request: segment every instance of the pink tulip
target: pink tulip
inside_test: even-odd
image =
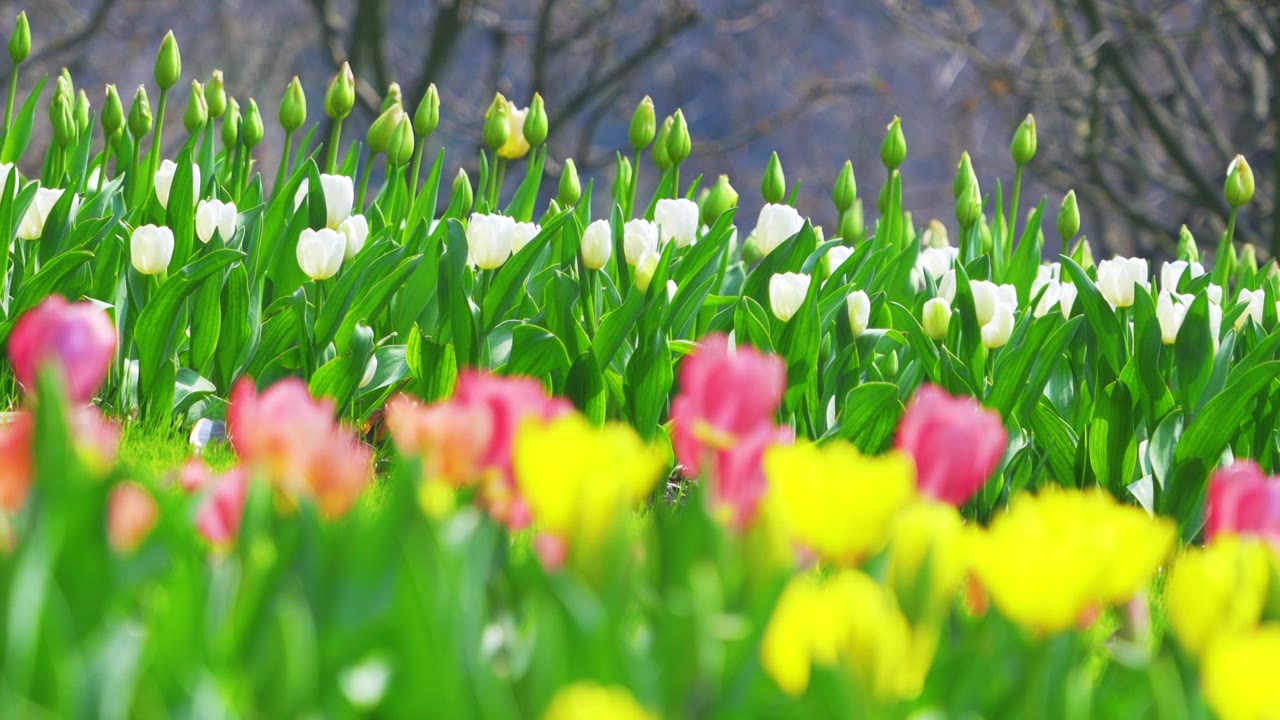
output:
[[[688,476],[700,476],[703,464],[717,451],[731,449],[741,440],[774,423],[774,417],[786,385],[785,366],[780,358],[761,353],[750,347],[731,348],[727,338],[720,334],[706,337],[697,352],[682,361],[680,371],[680,392],[672,404],[673,435],[672,439],[676,457]]]
[[[27,413],[16,413],[6,422],[0,422],[0,509],[7,513],[15,513],[23,506],[31,485],[33,473],[32,449],[34,430],[33,418]]]
[[[450,402],[458,405],[486,409],[489,414],[489,441],[482,463],[488,469],[499,473],[511,485],[512,462],[511,458],[514,436],[521,421],[528,417],[549,420],[572,410],[572,405],[566,400],[549,396],[540,382],[532,378],[518,377],[503,377],[476,372],[465,372],[460,375],[455,394]]]
[[[115,487],[109,497],[107,531],[110,545],[116,552],[124,554],[130,553],[140,545],[154,526],[158,517],[157,503],[146,490],[136,483],[125,483]]]
[[[189,494],[197,492],[213,481],[213,473],[206,464],[197,458],[190,458],[180,469],[178,473],[178,481],[183,491]]]
[[[779,427],[767,423],[728,449],[715,451],[714,471],[711,475],[713,502],[718,512],[728,513],[729,526],[742,531],[754,520],[759,503],[767,491],[767,483],[763,468],[762,461],[765,450],[771,446],[791,444],[794,440],[794,432],[788,427]]]
[[[1238,460],[1227,468],[1214,473],[1207,488],[1205,537],[1210,540],[1218,534],[1229,533],[1261,537],[1280,548],[1280,479],[1268,478],[1257,464],[1250,460]]]
[[[248,474],[243,468],[235,468],[213,481],[210,491],[198,508],[195,520],[196,527],[202,536],[216,547],[225,547],[231,544],[238,535],[248,491]]]
[[[924,494],[936,500],[960,506],[982,487],[999,464],[1007,446],[1007,433],[998,414],[985,409],[974,399],[966,397],[952,397],[938,386],[923,386],[918,392],[899,425],[895,446],[913,457],[916,466],[917,488]]]
[[[107,376],[116,348],[116,333],[108,314],[88,302],[69,304],[62,297],[54,295],[47,298],[40,304],[23,314],[14,327],[8,342],[8,353],[17,379],[28,392],[33,391],[38,370],[45,364],[53,365],[61,375],[71,400],[76,403],[88,403]]]
[[[425,406],[406,396],[399,396],[387,404],[386,424],[395,445],[401,455],[419,457],[423,460],[423,480],[442,481],[457,488],[479,482],[491,445],[493,417],[486,407],[460,405],[451,401]]]

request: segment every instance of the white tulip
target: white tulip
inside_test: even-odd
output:
[[[197,236],[202,242],[207,244],[212,238],[216,230],[224,242],[229,242],[236,232],[237,224],[237,209],[234,203],[212,199],[199,201],[196,208],[195,219],[195,227]]]
[[[1146,259],[1117,257],[1110,260],[1102,260],[1097,267],[1098,288],[1105,299],[1115,308],[1128,307],[1133,306],[1135,287],[1147,285],[1149,277],[1148,263]]]
[[[1220,306],[1210,303],[1208,309],[1208,315],[1213,345],[1216,352],[1219,342],[1223,312]]]
[[[144,275],[156,275],[166,271],[172,259],[174,248],[174,236],[170,228],[156,225],[143,225],[133,231],[130,241],[131,262],[136,271]]]
[[[326,227],[337,230],[342,222],[352,216],[355,196],[353,179],[347,176],[335,174],[320,174],[320,181],[326,209]],[[300,206],[309,193],[309,178],[303,178],[294,199],[295,210]]]
[[[846,299],[847,309],[850,325],[854,337],[858,337],[864,333],[869,325],[871,306],[870,298],[864,290],[858,290],[849,294]]]
[[[958,254],[958,249],[954,247],[945,247],[941,248],[929,247],[921,250],[916,262],[915,269],[917,273],[929,273],[936,285],[951,268]],[[923,278],[919,277],[918,285],[923,286]]]
[[[36,193],[29,204],[18,229],[18,238],[26,240],[36,240],[42,236],[46,222],[53,208],[63,195],[64,190],[60,188],[37,188]],[[79,205],[79,198],[75,197],[72,202],[71,214],[73,218]]]
[[[1174,295],[1168,288],[1160,290],[1156,305],[1156,315],[1160,327],[1163,344],[1170,345],[1176,343],[1177,335],[1190,306]]]
[[[784,204],[766,204],[761,209],[754,232],[757,245],[763,255],[767,255],[787,240],[802,230],[804,223],[804,219],[795,208]]]
[[[922,327],[926,335],[934,340],[943,340],[947,334],[952,313],[950,303],[942,298],[935,297],[926,301],[922,310]]]
[[[336,230],[343,236],[345,241],[344,260],[349,260],[361,251],[365,244],[369,234],[369,228],[366,218],[362,215],[352,215],[340,223]]]
[[[637,288],[643,293],[647,292],[651,283],[661,256],[656,252],[646,252],[639,260],[635,267],[634,281]]]
[[[599,270],[605,267],[610,258],[612,249],[612,235],[609,221],[602,219],[591,222],[584,232],[581,242],[581,250],[584,267],[593,270]]]
[[[956,287],[956,275],[954,269],[948,269],[936,283],[937,297],[942,298],[950,305],[954,303]]]
[[[1039,293],[1041,288],[1057,283],[1061,282],[1061,267],[1059,263],[1050,263],[1052,264],[1040,265],[1037,270],[1037,276],[1031,285],[1029,297],[1033,300]]]
[[[10,173],[14,171],[15,167],[12,163],[0,163],[0,190],[1,192],[8,182]],[[16,190],[21,190],[20,177],[19,175],[16,184]]]
[[[1177,286],[1184,274],[1188,273],[1191,279],[1204,275],[1205,271],[1201,263],[1180,261],[1162,263],[1160,288],[1173,292],[1177,292]]]
[[[1237,318],[1234,328],[1238,331],[1242,328],[1247,320],[1252,319],[1255,324],[1262,326],[1265,293],[1262,289],[1251,291],[1242,288],[1237,299],[1237,304],[1248,303],[1247,310]]]
[[[658,201],[655,208],[655,220],[660,230],[660,241],[663,246],[674,239],[678,247],[686,247],[694,244],[699,221],[699,208],[694,201],[686,199],[669,199],[665,198]]]
[[[787,272],[774,274],[770,279],[769,294],[772,312],[780,321],[787,322],[792,318],[803,303],[807,294],[811,280],[810,276],[802,273]]]
[[[669,302],[673,300],[678,290],[677,283],[673,280],[668,280],[666,285],[666,289]]]
[[[1031,298],[1035,302],[1036,295],[1043,289],[1043,293],[1039,295],[1039,301],[1035,304],[1032,317],[1039,318],[1043,317],[1058,307],[1061,299],[1061,293],[1062,283],[1056,280],[1052,280],[1042,283],[1038,280],[1033,284]]]
[[[303,230],[299,238],[297,248],[297,259],[300,267],[307,276],[314,280],[324,280],[334,276],[341,267],[346,249],[347,243],[342,234],[335,230],[324,228],[318,231],[308,228]]]
[[[990,322],[995,312],[997,303],[1001,299],[998,294],[997,287],[993,282],[977,280],[969,283],[977,318],[979,325],[985,325]]]
[[[1059,303],[1064,319],[1069,319],[1071,314],[1074,303],[1078,295],[1078,289],[1075,284],[1062,282],[1059,287],[1060,298]]]
[[[1221,306],[1223,291],[1222,286],[1211,283],[1206,288],[1209,298],[1211,304]]]
[[[170,160],[164,159],[154,177],[154,187],[157,199],[162,207],[167,209],[173,180],[177,169],[176,163]],[[198,165],[192,164],[193,200],[199,196],[200,186],[200,170]]]
[[[525,247],[540,231],[540,226],[534,223],[528,222],[516,222],[512,236],[512,254],[515,254]]]
[[[367,387],[373,380],[378,370],[378,364],[376,355],[372,355],[369,359],[358,387],[363,388]]]
[[[828,276],[832,274],[852,256],[853,249],[849,247],[841,245],[837,245],[829,249],[825,256],[827,272]]]
[[[471,214],[466,233],[470,257],[480,269],[493,270],[504,264],[511,254],[516,228],[516,221],[508,216],[480,214]]]
[[[623,233],[625,258],[628,265],[636,267],[645,254],[657,252],[659,242],[659,229],[656,223],[641,219],[634,219],[625,223]]]
[[[995,309],[990,321],[982,326],[981,330],[982,342],[986,348],[991,349],[1002,347],[1008,342],[1014,326],[1014,307],[1004,302],[997,302]]]

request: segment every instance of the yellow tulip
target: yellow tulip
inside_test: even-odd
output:
[[[1165,600],[1170,622],[1183,648],[1196,656],[1205,652],[1216,639],[1241,634],[1256,626],[1262,613],[1268,586],[1268,549],[1261,541],[1230,535],[1220,535],[1203,549],[1188,549],[1177,560],[1165,586]]]
[[[619,687],[608,687],[580,681],[559,690],[541,716],[543,720],[594,720],[602,718],[609,718],[613,720],[651,720],[655,717],[636,701],[628,691]]]
[[[525,156],[530,151],[530,146],[524,134],[524,124],[529,111],[528,107],[519,109],[511,101],[507,99],[507,116],[509,123],[509,132],[506,142],[498,149],[497,154],[501,157],[507,159],[517,159]]]
[[[932,502],[919,502],[911,505],[901,513],[891,533],[887,584],[893,588],[906,615],[916,621],[935,619],[950,607],[969,568],[969,531],[955,507],[949,504]]]
[[[1201,672],[1203,692],[1210,707],[1223,720],[1253,720],[1280,717],[1280,684],[1276,683],[1276,668],[1280,666],[1280,624],[1267,624],[1250,632],[1215,642],[1205,655]]]
[[[780,519],[792,538],[827,561],[853,566],[884,546],[893,518],[914,494],[914,471],[910,457],[895,451],[879,457],[864,457],[851,443],[835,441],[820,447],[811,444],[772,447],[765,452],[764,463],[772,503],[776,501]]]

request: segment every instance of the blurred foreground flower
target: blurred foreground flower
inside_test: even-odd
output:
[[[1276,717],[1280,710],[1280,683],[1276,682],[1275,669],[1280,666],[1280,624],[1268,623],[1252,631],[1218,643],[1205,656],[1202,671],[1202,684],[1205,697],[1209,705],[1222,720],[1256,720]]]
[[[113,549],[120,553],[130,553],[140,545],[157,522],[158,512],[155,501],[143,487],[135,483],[125,483],[114,487],[109,500],[107,525],[108,539]]]
[[[632,697],[625,689],[618,687],[607,687],[585,682],[579,682],[563,688],[557,692],[541,716],[542,720],[601,720],[605,718],[612,720],[651,720],[656,717],[651,714]]]
[[[22,508],[30,491],[36,468],[34,455],[35,425],[33,416],[25,411],[11,414],[8,420],[0,423],[0,511],[14,514]],[[90,406],[76,406],[69,409],[70,430],[80,461],[94,473],[103,473],[114,465],[119,441],[119,428],[100,414],[97,409]]]
[[[207,493],[198,507],[195,518],[195,524],[198,531],[214,548],[225,548],[233,543],[238,536],[249,487],[249,479],[247,471],[242,468],[236,468],[216,478],[212,478],[206,483]]]
[[[18,382],[29,391],[34,390],[37,371],[46,365],[54,367],[62,379],[70,400],[76,403],[87,403],[104,381],[112,363],[116,347],[116,332],[111,320],[103,310],[88,302],[69,304],[61,296],[53,295],[22,315],[14,327],[8,342],[8,355]]]
[[[952,396],[937,386],[927,385],[919,389],[898,428],[894,447],[912,456],[916,467],[916,484],[921,493],[937,500],[960,506],[983,486],[999,464],[1007,446],[1007,433],[998,414],[985,409],[973,398]]]
[[[1215,472],[1210,480],[1206,505],[1206,538],[1210,540],[1224,533],[1233,533],[1246,536],[1257,536],[1267,541],[1280,551],[1280,480],[1268,478],[1257,464],[1250,460],[1239,460],[1229,467]]]
[[[1269,557],[1267,547],[1259,541],[1226,534],[1216,538],[1203,548],[1191,548],[1183,552],[1176,561],[1165,585],[1164,596],[1170,622],[1182,647],[1192,655],[1201,655],[1215,640],[1244,633],[1258,624],[1266,601],[1269,571]]]

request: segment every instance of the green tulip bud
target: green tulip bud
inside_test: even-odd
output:
[[[407,114],[402,113],[387,149],[388,162],[394,167],[401,167],[408,164],[412,157],[415,144],[412,121]]]
[[[858,241],[863,237],[865,230],[862,199],[856,199],[850,208],[841,214],[839,229],[840,238],[847,244],[852,244]]]
[[[1250,243],[1245,243],[1242,248],[1237,264],[1238,268],[1246,270],[1251,274],[1256,274],[1258,270],[1257,252],[1255,246]]]
[[[403,96],[401,88],[397,82],[391,82],[388,87],[386,94],[384,96],[380,111],[385,111],[393,105],[398,105],[403,106]]]
[[[331,119],[345,119],[351,112],[355,103],[355,78],[349,63],[344,62],[342,66],[332,79],[325,96],[325,112]]]
[[[155,78],[161,90],[167,90],[177,83],[181,75],[181,59],[178,45],[171,29],[164,38],[157,54],[154,68]]]
[[[65,95],[55,94],[51,102],[49,110],[51,124],[54,130],[54,139],[56,144],[62,147],[67,147],[75,142],[77,130],[72,106]]]
[[[495,151],[505,145],[510,136],[510,120],[508,116],[508,103],[501,93],[497,93],[494,98],[486,113],[483,131],[484,142],[490,149]]]
[[[473,190],[468,176],[464,169],[460,168],[453,182],[452,187],[454,195],[461,198],[461,215],[465,217],[470,214],[473,204]]]
[[[832,199],[839,215],[843,215],[853,204],[857,197],[856,182],[851,161],[846,160],[838,176],[832,191]]]
[[[935,341],[940,341],[946,338],[952,313],[950,306],[944,298],[935,297],[926,301],[922,310],[921,326],[926,336]]]
[[[1017,128],[1011,142],[1011,154],[1016,165],[1021,166],[1030,162],[1035,156],[1037,149],[1037,139],[1035,118],[1029,113],[1024,120]]]
[[[251,97],[243,116],[242,133],[242,139],[246,147],[251,149],[261,142],[264,136],[264,125],[256,101]]]
[[[904,230],[904,236],[913,242],[917,242],[918,240],[913,220],[913,215],[911,211],[907,211],[903,213],[905,227]]]
[[[223,119],[221,135],[224,146],[228,148],[232,148],[238,143],[242,124],[242,117],[239,105],[235,98],[229,98],[228,107]]]
[[[907,145],[899,117],[895,116],[889,126],[881,148],[881,159],[886,168],[891,171],[900,167],[904,161],[907,153]]]
[[[292,133],[305,125],[307,110],[305,94],[298,77],[295,75],[287,87],[278,111],[278,120],[286,133]]]
[[[91,121],[91,111],[90,102],[85,91],[82,89],[78,91],[75,101],[73,112],[78,135],[82,135],[89,130]]]
[[[976,174],[973,167],[969,153],[967,151],[962,153],[953,184],[953,197],[958,200],[965,192],[970,185],[977,186],[978,182]]]
[[[1182,225],[1180,230],[1177,248],[1177,259],[1187,262],[1199,262],[1199,257],[1198,247],[1194,237],[1186,225]]]
[[[1092,269],[1095,265],[1094,257],[1091,246],[1086,237],[1081,237],[1071,254],[1072,259],[1085,270]]]
[[[207,123],[209,114],[203,86],[194,79],[191,84],[192,88],[183,117],[184,126],[188,133],[195,133]]]
[[[981,243],[981,252],[989,254],[993,249],[993,236],[985,215],[980,215],[978,222],[978,232]]]
[[[653,101],[647,94],[638,105],[633,114],[629,129],[629,141],[633,149],[638,153],[650,144],[654,139],[656,131],[656,115]]]
[[[1255,182],[1253,173],[1247,161],[1243,155],[1237,155],[1228,167],[1227,178],[1224,188],[1224,195],[1232,208],[1240,208],[1250,201],[1255,191]]]
[[[614,184],[615,194],[622,192],[625,196],[625,193],[630,187],[633,175],[633,167],[630,159],[626,157],[622,157],[618,164]]]
[[[8,49],[11,60],[15,66],[23,62],[30,55],[31,45],[31,37],[29,24],[26,13],[22,10],[17,17],[12,35],[9,41]]]
[[[730,183],[728,175],[721,174],[711,188],[701,206],[701,219],[704,225],[712,225],[726,212],[738,206],[739,194]]]
[[[211,74],[210,80],[204,86],[204,91],[208,117],[216,119],[222,117],[227,108],[227,95],[225,89],[223,71],[215,69]]]
[[[117,138],[123,132],[125,125],[125,117],[123,107],[116,86],[109,84],[105,90],[106,98],[101,117],[101,124],[106,135],[110,138]]]
[[[786,180],[780,160],[776,151],[773,151],[769,159],[762,179],[761,188],[762,196],[766,203],[779,204],[783,202],[786,194]]]
[[[580,179],[574,161],[570,158],[565,160],[564,167],[560,178],[557,198],[564,207],[577,205],[581,197],[581,188]]]
[[[742,249],[742,259],[743,263],[749,265],[762,259],[764,255],[753,233],[747,237]]]
[[[430,135],[438,125],[439,121],[440,99],[436,86],[433,82],[428,88],[417,108],[413,120],[414,130],[418,138],[424,138]]]
[[[153,120],[148,98],[144,86],[140,85],[134,96],[128,117],[128,130],[135,142],[148,134],[151,130]]]
[[[367,144],[370,151],[373,155],[381,154],[387,151],[391,144],[393,136],[405,115],[401,105],[392,105],[381,113],[377,119],[370,126],[367,137]]]
[[[75,96],[75,89],[71,74],[68,68],[63,67],[56,81],[55,92],[57,94],[65,95],[69,102],[74,102]]]
[[[962,229],[968,229],[977,223],[982,214],[982,202],[975,189],[971,185],[956,202],[956,216]]]
[[[548,208],[546,213],[546,217],[553,217],[561,212],[563,209],[555,197],[548,201]]]
[[[672,125],[666,140],[667,152],[668,157],[672,163],[677,166],[687,159],[691,152],[691,138],[687,124],[681,110],[677,109],[673,117]]]
[[[1064,198],[1061,204],[1056,223],[1057,230],[1064,243],[1074,238],[1080,229],[1080,219],[1077,201],[1075,193],[1071,189]]]
[[[669,116],[664,120],[657,133],[655,139],[652,149],[652,158],[655,165],[659,170],[664,172],[673,165],[668,152],[667,142],[674,122],[673,117]]]
[[[536,147],[544,141],[548,134],[548,120],[543,99],[540,94],[535,92],[523,125],[523,134],[530,147]]]

